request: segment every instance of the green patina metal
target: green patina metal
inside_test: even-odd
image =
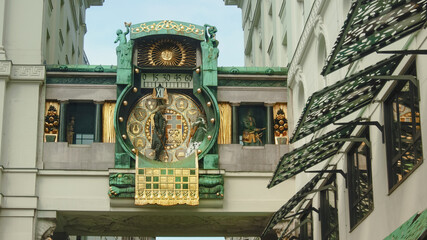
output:
[[[121,31],[117,32],[118,37],[116,41],[120,41],[117,51],[118,58],[117,77],[117,98],[114,123],[116,134],[115,168],[135,168],[135,154],[131,149],[135,147],[127,136],[127,119],[135,104],[143,97],[150,93],[150,89],[141,88],[141,71],[165,71],[166,67],[152,67],[146,68],[132,66],[131,61],[133,59],[123,52],[133,48],[133,41],[139,38],[154,35],[171,34],[180,35],[206,41],[200,43],[202,54],[202,65],[197,69],[176,68],[181,71],[192,73],[193,77],[193,95],[198,100],[203,111],[206,116],[206,132],[197,149],[201,151],[198,155],[202,168],[209,169],[218,169],[218,158],[216,147],[220,121],[219,107],[217,101],[217,59],[219,52],[217,48],[218,42],[215,38],[216,28],[208,25],[202,27],[190,24],[168,21],[160,21],[134,25],[130,28],[131,40],[127,43],[126,32]],[[201,199],[222,199],[224,192],[224,181],[222,175],[199,175],[199,194]],[[135,178],[131,183],[131,177],[124,178],[125,174],[112,174],[110,178],[110,198],[120,197],[129,198],[135,196]],[[154,161],[141,154],[138,158],[138,167],[151,168],[194,168],[194,155],[191,155],[180,161],[166,162]],[[132,55],[132,50],[130,50],[130,56]],[[121,182],[118,180],[120,175]]]
[[[135,189],[135,174],[131,173],[115,173],[109,175],[109,181],[110,185],[109,192],[109,196],[112,198],[129,198],[134,197]]]
[[[414,214],[409,220],[408,220],[383,240],[395,240],[418,239],[425,239],[427,236],[427,210],[425,210],[421,213]]]
[[[205,30],[205,41],[201,42],[202,56],[202,62],[203,60],[202,69],[202,73],[203,71],[202,78],[203,86],[209,86],[216,87],[218,84],[217,70],[218,71],[217,61],[219,54],[218,46],[220,42],[216,38],[216,34],[217,30],[216,27],[205,24],[204,26]]]
[[[113,173],[109,175],[109,181],[110,185],[108,195],[109,193],[110,198],[134,198],[135,194],[135,174],[131,173]],[[199,176],[199,197],[202,199],[223,199],[224,193],[224,179],[222,175],[203,174]]]
[[[116,30],[117,37],[114,43],[120,42],[116,48],[117,60],[117,84],[122,84],[126,85],[131,84],[132,76],[132,56],[133,42],[132,40],[128,41],[126,37],[130,30],[130,24],[125,23],[126,31],[124,32],[120,29]]]
[[[184,36],[200,40],[204,40],[204,27],[197,25],[189,23],[169,20],[163,20],[161,21],[154,21],[136,24],[131,26],[131,33],[130,37],[132,40],[143,37],[153,35],[164,35],[162,34],[177,35]]]
[[[315,188],[317,184],[321,179],[323,175],[323,173],[319,173],[314,177],[291,198],[270,218],[269,222],[264,230],[262,234],[262,236],[264,236],[273,229],[274,226],[281,221],[285,219],[288,213],[290,212]]]
[[[349,138],[355,127],[353,124],[348,124],[337,129],[292,151],[282,156],[277,166],[274,174],[267,188],[271,188],[280,183],[313,166],[333,156],[338,152],[345,142],[343,141],[330,141],[338,139]]]
[[[47,77],[46,79],[46,83],[49,84],[89,84],[108,85],[115,85],[116,81],[116,77]]]
[[[385,84],[386,80],[375,79],[374,76],[379,76],[390,75],[394,70],[401,60],[403,56],[393,56],[359,72],[319,91],[310,96],[296,127],[291,139],[292,143],[312,133],[371,103],[376,96]]]
[[[218,67],[218,74],[235,74],[240,75],[238,74],[246,75],[244,74],[255,75],[287,75],[288,71],[288,68],[280,67]]]
[[[332,50],[322,71],[322,75],[326,75],[363,57],[404,37],[422,28],[427,20],[427,0],[396,0],[392,1],[380,0],[359,0],[354,2]]]
[[[226,79],[219,79],[218,82],[218,86],[225,86],[246,87],[286,87],[287,85],[287,81],[269,80],[246,80]]]
[[[46,71],[49,72],[97,72],[102,73],[100,72],[109,73],[116,73],[117,69],[117,67],[113,65],[47,65],[46,67]]]

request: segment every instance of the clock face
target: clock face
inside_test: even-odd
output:
[[[173,162],[182,160],[194,152],[195,148],[191,146],[194,142],[191,138],[191,130],[194,124],[201,117],[205,122],[206,118],[194,100],[186,95],[177,93],[169,93],[166,103],[166,108],[163,113],[163,117],[166,121],[166,141],[164,145],[164,150],[159,157],[160,161],[167,162]],[[130,141],[139,153],[149,159],[155,159],[155,152],[152,148],[153,135],[154,131],[154,115],[160,110],[156,99],[153,99],[153,95],[149,94],[141,98],[132,109],[128,118],[126,131]]]

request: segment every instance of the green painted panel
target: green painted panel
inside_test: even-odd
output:
[[[373,76],[390,75],[394,70],[401,60],[403,56],[393,56],[359,72],[319,91],[310,96],[295,129],[291,139],[291,143],[311,134],[320,129],[342,118],[371,103],[371,102],[381,90],[386,81],[372,78]]]
[[[425,239],[420,237],[426,237],[427,235],[427,210],[425,210],[420,214],[415,214],[398,228],[383,240],[396,240],[417,239]]]
[[[363,57],[400,39],[422,28],[427,19],[427,0],[357,0],[352,5],[350,11],[324,67],[321,74],[326,75]]]

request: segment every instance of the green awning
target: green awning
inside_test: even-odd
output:
[[[427,6],[427,0],[358,0],[353,3],[346,19],[332,50],[322,71],[322,75],[326,75],[365,56],[406,36],[423,27],[427,18],[426,10]]]
[[[427,236],[427,210],[424,210],[422,213],[413,215],[413,216],[392,233],[383,240],[400,240],[413,239],[415,240],[420,239],[425,239]]]
[[[268,186],[270,188],[317,164],[333,156],[337,153],[344,143],[344,141],[333,141],[345,138],[349,138],[355,127],[354,123],[337,128],[337,129],[313,141],[282,156],[282,157],[276,168],[275,172]]]
[[[263,232],[262,235],[263,236],[269,232],[271,230],[272,230],[275,225],[286,218],[287,214],[293,210],[307,195],[311,193],[323,175],[323,173],[319,173],[314,177],[302,188],[292,197],[271,217],[269,222]]]
[[[367,105],[373,100],[387,81],[373,78],[375,76],[379,76],[390,75],[400,62],[403,56],[392,56],[392,57],[382,61],[338,82],[319,91],[310,96],[300,118],[290,141],[292,143],[330,124]]]

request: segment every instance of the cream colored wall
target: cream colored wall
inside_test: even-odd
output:
[[[283,57],[286,53],[287,49],[286,43],[283,45],[283,40],[285,36],[286,28],[285,22],[280,20],[286,17],[284,12],[282,17],[279,16],[280,9],[284,3],[284,0],[265,0],[267,1],[254,0],[244,1],[240,0],[235,2],[225,1],[227,5],[235,5],[242,9],[242,26],[244,33],[245,57],[245,66],[279,66],[284,67],[288,64],[288,59]],[[258,12],[256,12],[256,7],[258,3],[260,7]],[[259,20],[255,21],[257,13],[259,16]],[[251,47],[247,46],[251,40]],[[250,34],[251,30],[254,33]]]
[[[84,36],[86,32],[85,15],[86,10],[89,6],[86,5],[86,1],[76,0],[65,1],[47,0],[44,3],[44,25],[42,43],[43,53],[43,59],[48,64],[84,64],[83,57],[84,54],[83,43]],[[62,34],[63,44],[60,38]],[[48,41],[48,36],[50,37]]]

